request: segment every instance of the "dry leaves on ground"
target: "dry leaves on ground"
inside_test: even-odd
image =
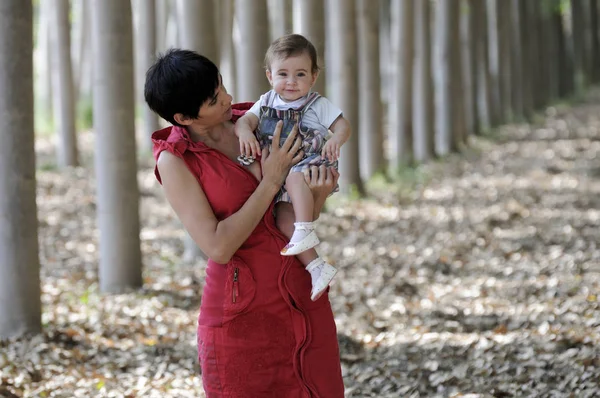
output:
[[[591,397],[600,395],[600,308],[598,300],[600,281],[600,100],[596,92],[589,103],[569,109],[549,108],[542,126],[515,125],[502,128],[493,140],[479,139],[461,156],[453,156],[406,175],[411,186],[373,187],[371,198],[350,203],[332,197],[329,213],[323,216],[318,232],[323,241],[318,250],[341,269],[332,288],[331,299],[337,321],[347,397]],[[0,397],[203,397],[196,360],[195,325],[204,272],[203,265],[181,263],[183,231],[164,199],[148,166],[138,173],[142,192],[142,240],[145,268],[143,290],[112,296],[99,294],[96,275],[98,235],[95,218],[94,179],[91,170],[79,169],[61,173],[49,170],[39,173],[39,202],[44,334],[33,338],[7,341],[0,344]]]

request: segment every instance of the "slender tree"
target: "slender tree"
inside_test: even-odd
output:
[[[136,75],[137,79],[136,92],[136,102],[142,110],[143,116],[142,133],[140,138],[141,142],[141,147],[144,152],[148,153],[152,150],[151,134],[159,128],[158,116],[148,107],[143,98],[143,87],[145,74],[156,58],[157,33],[156,26],[156,0],[143,0],[138,2],[138,8],[139,12],[136,29]]]
[[[76,0],[71,3],[72,7],[71,11],[72,17],[72,33],[73,41],[71,49],[71,55],[73,62],[73,79],[75,90],[75,99],[82,97],[82,90],[84,73],[87,63],[89,63],[90,45],[89,1],[85,0]]]
[[[205,56],[215,63],[218,63],[218,48],[215,36],[213,0],[177,0],[177,10],[180,44],[182,48],[193,50]]]
[[[573,50],[571,37],[567,32],[566,25],[567,19],[563,14],[561,9],[558,7],[554,9],[553,16],[554,26],[557,45],[557,51],[559,55],[557,59],[559,72],[559,96],[564,97],[572,94],[575,89]]]
[[[510,121],[512,117],[511,77],[511,26],[510,22],[511,2],[506,0],[500,0],[496,2],[497,13],[496,14],[498,33],[498,65],[499,71],[500,97],[501,110],[500,117],[502,121]]]
[[[476,53],[476,49],[474,37],[472,33],[472,26],[475,19],[470,17],[472,11],[465,0],[461,0],[460,27],[460,35],[463,73],[463,95],[465,107],[465,122],[466,134],[463,135],[463,142],[467,142],[469,134],[478,134],[480,133],[477,115],[477,106],[476,102],[477,94],[476,78],[477,72]]]
[[[466,106],[464,92],[464,74],[463,63],[460,51],[461,47],[460,28],[460,19],[461,0],[449,0],[451,7],[449,13],[449,22],[451,29],[449,33],[450,37],[451,67],[454,77],[451,81],[451,90],[456,114],[452,117],[454,129],[453,139],[455,148],[460,149],[461,144],[466,143],[467,128],[466,115]]]
[[[0,97],[0,168],[0,251],[0,337],[5,338],[33,332],[41,332],[41,301],[38,248],[36,194],[33,112],[33,39],[32,2],[19,0],[5,0],[0,3],[0,89],[3,93]]]
[[[379,29],[378,25],[379,15],[379,0],[358,0],[357,4],[358,26],[359,92],[359,124],[358,128],[359,144],[361,149],[360,158],[360,171],[362,179],[367,180],[376,173],[384,170],[383,141],[383,134],[381,122],[382,113],[380,89],[379,39]]]
[[[596,84],[600,80],[600,31],[599,14],[600,10],[598,4],[598,0],[590,0],[589,11],[590,18],[591,50],[591,67],[592,75],[591,77]]]
[[[559,58],[560,57],[559,50],[558,36],[556,33],[556,21],[554,17],[555,8],[560,7],[560,0],[548,0],[543,10],[544,14],[544,33],[542,39],[543,40],[547,41],[546,52],[547,65],[548,69],[545,77],[548,88],[548,100],[553,101],[559,98],[560,85]]]
[[[414,16],[415,26],[415,59],[413,79],[413,109],[414,127],[413,134],[414,154],[416,162],[426,162],[430,160],[434,157],[434,121],[433,92],[433,81],[431,71],[431,35],[430,22],[431,6],[429,1],[415,1],[415,12]]]
[[[236,101],[256,101],[262,93],[268,90],[269,86],[265,74],[264,56],[269,44],[269,30],[266,0],[235,0],[235,21],[239,35],[234,38],[236,50],[236,59],[240,61],[236,63]]]
[[[50,124],[53,124],[52,80],[52,59],[50,19],[52,14],[49,9],[51,7],[50,0],[39,0],[37,6],[37,11],[38,19],[36,36],[37,50],[35,56],[35,74],[37,78],[35,91],[36,95],[34,99],[36,110],[41,115],[41,119]]]
[[[476,68],[476,79],[477,95],[476,100],[478,124],[480,133],[490,128],[492,123],[492,115],[491,104],[492,100],[491,89],[487,43],[487,18],[484,0],[470,0],[470,11],[472,33],[474,44]]]
[[[229,92],[233,95],[235,100],[237,100],[236,91],[236,68],[235,51],[232,33],[233,27],[234,5],[233,0],[219,0],[218,14],[219,28],[219,51],[220,55],[219,64],[219,68],[224,82]]]
[[[52,37],[52,50],[54,54],[53,61],[54,66],[52,74],[54,93],[53,105],[56,124],[58,131],[58,165],[62,167],[79,165],[75,121],[75,102],[72,67],[69,12],[70,13],[69,0],[51,0],[49,9],[51,13],[52,29],[50,30]]]
[[[523,119],[525,115],[523,97],[523,70],[522,66],[523,58],[523,50],[521,36],[521,13],[520,0],[511,0],[510,3],[510,63],[511,67],[510,71],[511,77],[511,101],[513,118],[517,120]]]
[[[575,88],[577,92],[581,92],[584,88],[586,81],[585,54],[585,18],[584,14],[583,1],[578,1],[570,1],[571,9],[571,27],[572,31],[571,35],[572,41]]]
[[[486,43],[488,58],[489,78],[490,102],[490,120],[493,126],[501,123],[501,116],[502,102],[500,87],[500,62],[499,51],[500,47],[498,34],[497,11],[497,4],[498,0],[486,0],[483,5],[485,9],[486,33]]]
[[[353,132],[350,138],[342,148],[342,152],[340,160],[340,191],[349,194],[353,186],[360,195],[365,194],[359,170],[359,143],[358,130],[359,126],[358,101],[358,79],[356,61],[357,56],[356,15],[355,0],[328,0],[326,14],[328,19],[327,46],[327,61],[329,65],[327,69],[328,91],[330,100],[340,108],[352,127]]]
[[[268,10],[268,15],[270,27],[270,40],[272,41],[286,34],[292,33],[293,19],[293,15],[292,8],[293,10],[292,0],[267,0]]]
[[[393,85],[389,109],[390,123],[390,132],[389,139],[392,150],[392,168],[394,173],[402,167],[413,163],[413,109],[412,105],[413,93],[414,36],[414,0],[401,0],[391,3],[392,22],[391,37],[393,64],[397,66],[392,79]]]
[[[317,50],[319,67],[328,66],[324,64],[325,40],[325,8],[323,0],[293,0],[293,29],[295,33],[301,34],[313,43]],[[313,90],[322,94],[326,94],[326,73],[322,70],[316,83],[313,88]]]
[[[461,95],[462,81],[462,75],[459,46],[459,0],[446,0],[439,3],[436,14],[436,38],[435,69],[437,93],[436,100],[436,126],[435,143],[436,153],[440,155],[446,155],[452,152],[456,152],[461,139],[457,138],[462,132],[464,121],[463,107],[457,104],[463,100]]]
[[[137,181],[136,148],[134,132],[134,107],[132,25],[131,2],[116,0],[94,0],[91,1],[94,55],[103,62],[98,62],[94,75],[94,128],[96,135],[96,149],[95,166],[97,182],[97,207],[100,236],[100,254],[99,277],[101,290],[107,292],[120,292],[128,288],[140,286],[142,282],[140,242],[139,235],[140,228],[139,215],[139,191]]]

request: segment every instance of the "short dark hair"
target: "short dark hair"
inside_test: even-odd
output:
[[[154,64],[150,67],[146,73],[144,92],[145,101],[151,109],[161,117],[174,125],[179,125],[174,119],[174,115],[178,113],[190,118],[197,118],[200,108],[208,99],[213,97],[220,84],[219,71],[216,65],[207,58],[193,51],[178,49],[170,49],[165,53],[160,55]]]
[[[288,57],[300,55],[304,53],[308,54],[311,60],[311,73],[317,73],[320,69],[318,63],[318,59],[317,52],[313,44],[303,36],[298,34],[289,34],[279,38],[272,42],[265,55],[265,69],[270,70],[272,62],[276,59],[287,59]]]

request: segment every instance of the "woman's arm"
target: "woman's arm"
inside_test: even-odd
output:
[[[301,145],[300,140],[296,140],[296,131],[294,130],[281,148],[274,146],[270,154],[263,150],[263,177],[257,188],[242,207],[238,211],[222,221],[217,220],[203,191],[183,160],[168,152],[162,152],[157,163],[166,197],[190,235],[206,255],[214,261],[222,264],[227,263],[259,223],[285,179],[290,167],[301,159],[302,153],[297,153]],[[281,129],[281,125],[274,133],[274,142],[278,142]]]

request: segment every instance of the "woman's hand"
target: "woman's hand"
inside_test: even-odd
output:
[[[281,132],[283,125],[282,121],[278,121],[272,139],[270,149],[264,148],[262,152],[262,167],[263,179],[273,183],[279,187],[284,183],[285,179],[288,174],[291,167],[302,159],[304,153],[300,150],[302,143],[301,139],[297,137],[297,123],[293,128],[281,147],[279,145]]]
[[[333,191],[337,185],[340,176],[338,171],[333,167],[328,168],[324,165],[318,166],[312,166],[304,172],[305,180],[313,195],[315,205],[314,208],[313,218],[316,220],[319,216],[326,199]]]

